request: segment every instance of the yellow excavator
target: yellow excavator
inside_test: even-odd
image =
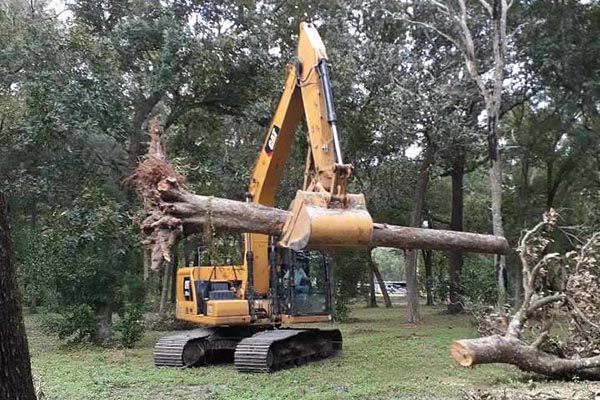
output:
[[[284,89],[252,173],[244,201],[272,206],[297,127],[304,115],[307,129],[308,150],[302,190],[298,190],[290,208],[292,212],[279,238],[250,233],[244,234],[244,261],[242,265],[185,267],[178,270],[176,286],[177,294],[176,318],[203,326],[198,329],[161,338],[155,347],[154,360],[156,366],[194,366],[233,359],[236,370],[243,372],[269,372],[280,368],[334,355],[342,348],[342,337],[339,329],[288,329],[291,324],[323,323],[331,320],[331,303],[329,275],[326,258],[314,251],[340,247],[367,246],[371,238],[373,224],[362,194],[347,194],[346,190],[353,166],[344,163],[337,130],[329,63],[324,45],[314,25],[302,22],[299,32],[297,62],[286,67]]]

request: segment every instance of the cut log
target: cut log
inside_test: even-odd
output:
[[[458,340],[451,345],[450,350],[452,357],[463,366],[473,366],[481,364],[498,363],[505,363],[513,365],[524,371],[537,373],[556,378],[572,378],[577,377],[590,380],[600,380],[600,356],[587,358],[571,359],[565,359],[542,351],[514,337],[508,336],[493,335],[480,338]]]

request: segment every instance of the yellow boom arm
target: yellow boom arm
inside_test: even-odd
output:
[[[340,246],[365,245],[369,243],[372,231],[372,220],[366,209],[364,196],[360,194],[346,194],[346,187],[353,166],[343,163],[339,142],[337,136],[336,119],[330,82],[326,51],[318,32],[312,24],[302,23],[300,27],[297,65],[287,65],[285,76],[285,87],[264,141],[249,183],[246,200],[268,206],[272,206],[297,126],[304,114],[308,131],[309,148],[307,157],[303,189],[298,192],[291,207],[292,217],[287,221],[279,245],[297,250],[305,248],[328,248]],[[252,293],[267,295],[269,288],[268,236],[256,234],[246,234],[246,242],[246,273],[252,271],[245,283],[253,287]]]

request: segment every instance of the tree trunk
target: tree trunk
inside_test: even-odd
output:
[[[434,147],[428,143],[424,153],[424,157],[421,162],[414,191],[411,218],[411,227],[419,227],[421,224],[421,216],[425,201],[425,197],[429,178],[429,169],[434,157]],[[408,250],[405,257],[406,263],[407,295],[407,321],[410,323],[416,323],[420,321],[420,316],[418,292],[417,263],[417,252],[413,250]]]
[[[163,278],[161,284],[161,294],[159,308],[159,315],[164,316],[166,312],[166,304],[167,306],[169,292],[171,288],[171,282],[172,272],[174,268],[174,261],[167,261],[163,273]]]
[[[332,308],[335,309],[336,306],[335,303],[337,299],[336,293],[335,272],[335,260],[334,255],[330,252],[324,252],[324,256],[326,259],[326,263],[328,267],[326,272],[328,277],[329,283],[329,292],[330,298],[329,300]]]
[[[378,306],[377,303],[376,298],[374,270],[374,263],[371,256],[370,249],[369,250],[368,260],[369,266],[369,292],[367,306],[369,308],[374,308]]]
[[[151,267],[151,253],[149,250],[145,249],[143,251],[143,281],[146,282],[148,281]]]
[[[433,286],[434,284],[432,259],[433,253],[431,250],[422,250],[423,257],[425,270],[425,274],[426,298],[427,298],[426,305],[429,306],[434,306]]]
[[[176,304],[177,297],[177,293],[176,289],[177,285],[177,271],[179,267],[179,252],[177,248],[174,253],[173,265],[172,269],[171,282],[171,292],[170,296],[171,302],[172,304]]]
[[[490,170],[490,181],[492,204],[492,211],[493,233],[496,236],[500,236],[504,237],[504,230],[502,216],[502,176],[500,156],[498,149],[496,149],[497,159],[492,161],[492,166]],[[495,255],[495,270],[497,282],[498,297],[497,298],[497,306],[500,308],[506,304],[507,300],[505,281],[506,269],[506,259],[504,255]]]
[[[459,0],[457,10],[451,17],[455,22],[455,26],[460,32],[460,41],[464,45],[463,54],[468,73],[477,86],[485,102],[487,115],[488,147],[488,153],[490,161],[489,175],[491,196],[491,210],[494,235],[504,237],[504,230],[502,218],[502,167],[499,148],[499,136],[498,132],[501,113],[502,96],[508,42],[507,33],[507,18],[509,9],[512,3],[505,0],[495,0],[492,6],[488,6],[486,10],[490,19],[492,48],[492,64],[493,72],[491,86],[481,75],[484,63],[477,58],[482,49],[476,49],[474,40],[468,22],[467,1]],[[495,261],[495,270],[497,278],[498,294],[498,307],[506,303],[505,274],[505,256],[496,256]]]
[[[464,165],[464,158],[459,157],[456,162],[451,174],[452,188],[452,207],[451,214],[450,229],[454,231],[463,231],[463,210],[464,206],[463,189]],[[461,276],[463,264],[463,255],[461,251],[451,251],[449,257],[449,302],[447,306],[448,313],[455,314],[461,312],[463,308],[461,296]]]
[[[39,297],[40,288],[35,283],[32,288],[26,287],[24,290],[26,294],[25,296],[26,298],[25,300],[27,303],[30,313],[36,314],[38,310],[37,308]],[[38,218],[38,212],[37,205],[34,199],[30,212],[30,221],[33,232],[37,232]]]
[[[109,302],[109,303],[100,305],[95,308],[95,312],[96,324],[90,338],[91,342],[97,345],[102,345],[106,344],[109,339],[111,335],[112,327],[112,323],[113,305]]]
[[[511,304],[512,304],[513,308],[518,309],[520,306],[523,295],[523,290],[522,281],[523,283],[522,269],[519,257],[515,254],[509,254],[507,257],[507,274],[509,278],[508,280],[512,283],[508,291],[507,298],[508,296]]]
[[[162,96],[160,93],[154,93],[147,98],[140,97],[135,104],[132,125],[132,130],[130,133],[130,143],[128,151],[128,163],[131,171],[137,166],[139,159],[144,153],[145,132],[142,128],[149,115],[160,100]]]
[[[32,379],[31,368],[27,339],[20,302],[20,297],[17,292],[16,275],[14,267],[12,238],[9,220],[8,205],[4,193],[0,192],[0,336],[0,399],[35,400],[36,397]]]
[[[277,237],[281,235],[284,223],[291,213],[287,211],[255,204],[192,194],[181,189],[171,180],[159,183],[159,192],[161,192],[161,209],[155,212],[142,223],[142,227],[154,245],[152,256],[152,268],[157,270],[163,259],[171,260],[171,249],[181,237],[201,232],[203,226],[210,222],[218,231],[261,233]],[[509,247],[505,238],[479,234],[397,226],[374,223],[370,247],[393,247],[403,249],[461,250],[488,253],[508,253]]]
[[[372,263],[372,270],[377,280],[381,290],[384,301],[385,307],[388,308],[392,308],[392,303],[386,288],[385,283],[381,274],[377,266],[373,261]]]
[[[588,358],[572,359],[564,359],[554,355],[543,352],[534,347],[523,342],[517,338],[509,336],[494,335],[480,338],[459,340],[453,343],[450,349],[452,357],[463,366],[472,366],[490,363],[506,363],[514,365],[524,371],[537,373],[556,378],[575,378],[595,380],[600,379],[600,356]]]
[[[492,19],[492,44],[494,64],[494,73],[492,89],[488,96],[484,95],[488,117],[488,149],[491,163],[490,170],[491,207],[493,227],[493,234],[504,237],[504,229],[502,211],[502,165],[499,144],[500,135],[498,131],[500,122],[503,86],[508,42],[506,30],[509,5],[506,0],[498,0],[491,15]],[[505,281],[506,269],[506,259],[504,255],[496,255],[495,260],[498,284],[498,308],[502,307],[507,301]]]
[[[195,236],[186,237],[184,242],[183,249],[185,261],[185,266],[194,266],[196,260],[198,248],[201,243],[199,237]]]

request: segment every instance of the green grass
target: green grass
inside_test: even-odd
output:
[[[453,362],[447,349],[454,339],[473,337],[475,333],[470,324],[467,316],[447,316],[441,307],[423,307],[423,322],[415,327],[404,322],[406,310],[401,306],[390,310],[354,308],[352,314],[353,322],[336,325],[344,334],[344,349],[341,356],[296,368],[270,374],[240,374],[235,372],[232,365],[220,365],[194,369],[154,368],[152,358],[152,347],[161,332],[147,332],[142,343],[132,350],[125,350],[84,346],[64,346],[54,338],[42,333],[34,317],[26,318],[34,373],[40,381],[47,399],[125,399],[129,400],[144,399],[352,399],[386,399],[463,398],[463,390],[497,390],[508,386],[517,389],[526,387],[527,378],[510,366],[489,365],[466,369]]]

